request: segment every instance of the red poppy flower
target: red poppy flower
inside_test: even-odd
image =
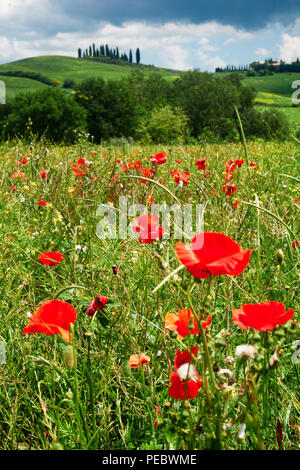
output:
[[[97,310],[101,311],[102,310],[103,310],[108,300],[108,298],[104,296],[100,295],[97,295],[97,296],[89,305],[86,312],[87,315],[92,316],[96,313]]]
[[[159,219],[158,214],[154,214],[148,215],[145,214],[138,217],[133,223],[133,229],[135,233],[140,233],[140,237],[139,239],[140,243],[150,243],[163,236],[164,230],[161,226],[158,226],[158,221]]]
[[[34,333],[43,333],[47,335],[51,335],[60,334],[64,340],[68,342],[72,338],[69,331],[71,322],[74,325],[76,318],[76,311],[72,305],[66,302],[59,300],[49,300],[44,303],[31,315],[28,326],[23,329],[23,334]]]
[[[23,180],[26,180],[26,175],[21,171],[17,171],[12,174],[12,178],[19,178]]]
[[[43,168],[40,172],[40,176],[45,180],[47,177],[48,170],[44,169]]]
[[[198,168],[198,170],[203,170],[207,168],[206,162],[206,158],[202,158],[202,159],[197,160],[195,164]]]
[[[27,164],[28,160],[26,156],[24,157],[23,158],[21,162],[22,166],[23,165]]]
[[[141,169],[141,162],[139,161],[134,161],[136,162],[131,162],[127,164],[124,164],[121,168],[121,170],[126,171],[124,170],[131,169],[135,168],[139,170]]]
[[[185,186],[189,183],[190,177],[190,173],[187,171],[182,172],[182,173],[177,169],[176,169],[172,172],[171,177],[173,178],[177,184],[183,184],[183,186]]]
[[[236,166],[238,166],[240,168],[244,162],[244,160],[236,159],[235,162]]]
[[[231,195],[236,193],[237,191],[237,187],[235,185],[229,184],[228,185],[224,185],[222,189],[224,193],[228,196],[232,196]]]
[[[184,338],[189,334],[199,334],[199,328],[197,322],[195,318],[193,318],[193,323],[194,327],[190,330],[189,328],[191,317],[193,317],[193,312],[189,309],[181,309],[177,315],[170,313],[166,314],[165,319],[165,325],[166,329],[172,331],[177,331],[178,335],[177,339],[180,340]],[[212,317],[208,316],[206,320],[202,321],[202,325],[203,329],[207,328],[211,322]]]
[[[296,239],[294,242],[293,240],[292,247],[295,248],[299,246],[299,244],[297,240]]]
[[[160,152],[162,153],[157,153],[157,154],[151,157],[152,164],[156,165],[156,164],[160,165],[166,162],[167,158],[167,157],[165,152]]]
[[[77,164],[80,165],[84,165],[88,166],[88,164],[84,158],[78,158],[77,160]]]
[[[177,348],[176,351],[176,355],[174,367],[175,372],[171,374],[171,385],[169,388],[168,392],[171,397],[177,399],[188,399],[195,398],[200,390],[198,389],[202,387],[201,377],[195,369],[191,363],[199,348],[194,346],[191,350],[186,350],[181,353]]]
[[[49,266],[55,266],[60,262],[63,260],[63,255],[59,252],[42,252],[38,257],[38,258],[41,262],[42,263]]]
[[[133,228],[134,232],[138,233],[141,232],[149,232],[157,226],[158,222],[159,219],[158,214],[152,214],[150,215],[144,214],[135,219],[133,223]]]
[[[161,239],[164,233],[164,231],[163,227],[159,226],[156,226],[151,232],[147,233],[142,233],[140,239],[139,237],[139,242],[142,243],[151,243],[158,239]]]
[[[151,179],[152,175],[152,171],[150,169],[146,168],[141,168],[140,171],[142,175],[150,179]],[[145,184],[148,183],[148,180],[141,179],[140,181]]]
[[[141,354],[133,355],[132,355],[128,361],[130,368],[137,368],[144,365],[145,364],[150,362],[150,358],[143,353],[139,353]]]
[[[210,276],[225,275],[235,276],[241,274],[249,263],[251,249],[244,250],[234,241],[229,237],[221,233],[213,232],[203,232],[196,235],[191,242],[191,248],[180,242],[176,244],[175,248],[178,259],[188,270],[195,278],[206,278]]]
[[[36,203],[40,206],[46,206],[47,205],[47,201],[45,200],[46,201],[42,200],[40,200]]]
[[[83,164],[72,164],[72,169],[74,172],[76,178],[86,176],[87,172],[87,171],[82,169]]]
[[[260,331],[269,331],[274,329],[277,325],[281,325],[285,323],[293,317],[294,313],[293,308],[285,312],[285,305],[279,302],[272,301],[268,302],[264,302],[259,304],[245,304],[239,309],[234,309],[232,315],[234,323],[243,329],[253,328]]]

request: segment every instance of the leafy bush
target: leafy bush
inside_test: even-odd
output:
[[[167,106],[159,108],[153,110],[149,117],[144,120],[139,127],[138,131],[138,135],[141,141],[165,144],[182,142],[183,138],[188,135],[187,124],[187,118],[180,108],[172,109],[168,104]]]
[[[56,142],[64,141],[71,142],[75,140],[75,135],[74,131],[78,128],[83,128],[85,125],[85,112],[75,101],[73,97],[58,89],[48,88],[43,88],[35,92],[18,94],[10,103],[10,113],[7,117],[7,134],[11,136],[20,136],[25,134],[28,121],[30,120],[32,124],[32,132],[39,137],[43,135],[50,140]]]
[[[274,109],[270,110],[264,110],[260,112],[255,109],[251,109],[242,115],[242,118],[244,130],[247,137],[260,137],[266,140],[279,140],[283,141],[288,137],[290,133],[289,124],[287,119],[285,115],[279,111]]]

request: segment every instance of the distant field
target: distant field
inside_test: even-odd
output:
[[[292,97],[291,96],[294,90],[292,88],[292,83],[297,80],[300,80],[300,73],[282,73],[268,76],[258,77],[246,77],[244,81],[245,85],[253,86],[257,90],[261,92],[272,93],[288,97]]]

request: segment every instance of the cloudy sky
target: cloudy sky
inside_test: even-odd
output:
[[[196,68],[213,71],[216,66],[235,65],[244,65],[254,60],[262,60],[269,58],[290,62],[300,56],[300,0],[52,0],[0,0],[0,64],[27,57],[42,55],[64,55],[76,57],[78,47],[86,48],[93,42],[97,45],[108,43],[111,47],[118,46],[121,51],[140,48],[142,63],[184,70]]]

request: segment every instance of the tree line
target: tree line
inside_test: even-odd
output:
[[[75,141],[79,130],[87,132],[91,141],[96,143],[107,142],[111,139],[124,138],[143,143],[159,143],[164,144],[185,143],[237,141],[241,137],[235,109],[235,105],[239,111],[247,138],[258,137],[265,139],[285,139],[289,134],[289,127],[286,117],[277,110],[258,111],[255,107],[256,90],[243,84],[244,74],[233,73],[220,77],[210,73],[196,70],[182,73],[179,77],[173,80],[167,80],[157,73],[146,74],[139,70],[135,70],[130,74],[118,80],[105,80],[100,77],[89,78],[75,85],[73,93],[67,93],[62,89],[51,87],[43,88],[34,92],[20,93],[0,107],[0,122],[3,140],[18,137],[26,138],[29,131],[39,137],[43,136],[50,141],[71,143]]]
[[[133,52],[131,48],[128,54],[125,52],[120,52],[119,47],[111,48],[108,44],[100,45],[97,49],[95,42],[86,49],[78,48],[78,58],[91,58],[95,59],[100,58],[109,58],[123,61],[133,63]],[[138,47],[135,52],[135,60],[137,64],[140,64],[141,56],[140,50]]]
[[[271,58],[266,60],[263,62],[255,61],[247,65],[242,66],[228,65],[223,68],[218,66],[215,70],[216,73],[229,72],[237,71],[242,72],[246,72],[248,76],[259,75],[264,75],[276,73],[284,73],[289,72],[295,73],[300,72],[300,61],[298,57],[296,61],[291,63],[287,63],[281,59],[280,62],[275,61]]]

